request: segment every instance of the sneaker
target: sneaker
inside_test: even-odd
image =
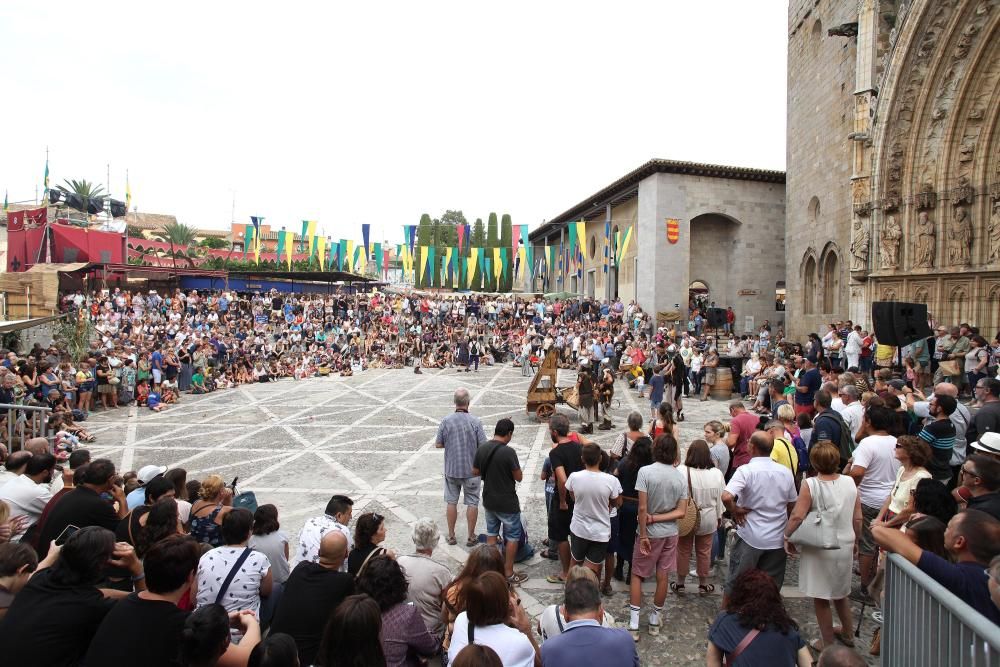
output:
[[[638,643],[640,640],[640,632],[639,628],[635,628],[629,627],[628,630],[634,642]]]
[[[653,624],[655,623],[650,622],[648,628],[648,633],[652,636],[658,636],[660,632],[660,623]]]

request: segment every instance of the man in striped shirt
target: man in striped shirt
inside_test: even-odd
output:
[[[929,400],[929,413],[933,421],[928,421],[918,435],[930,445],[933,455],[932,459],[927,466],[928,470],[936,480],[948,485],[952,479],[952,472],[950,461],[955,444],[956,432],[955,427],[950,418],[951,414],[957,409],[957,400],[951,396],[934,394]]]

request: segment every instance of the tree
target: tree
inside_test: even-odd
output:
[[[72,192],[84,198],[88,198],[96,200],[103,200],[108,196],[101,185],[84,180],[64,179],[64,184],[57,186],[58,189],[67,192]]]
[[[202,247],[212,249],[224,249],[230,247],[230,244],[224,239],[216,237],[207,237],[198,243]]]
[[[171,247],[171,254],[174,258],[174,265],[176,269],[176,259],[178,252],[175,246],[190,246],[195,242],[196,230],[193,228],[178,222],[172,222],[163,226],[160,233],[161,235],[158,240],[169,243]],[[190,256],[180,255],[187,260],[190,266],[195,266],[193,261]]]
[[[512,252],[512,222],[510,214],[503,214],[501,220],[500,243],[500,248],[507,248],[507,258],[506,277],[501,276],[502,285],[499,290],[505,292],[512,291],[513,283],[513,275],[514,257],[511,256]]]
[[[489,261],[490,265],[490,271],[486,278],[486,284],[489,287],[484,286],[484,291],[498,291],[498,282],[495,276],[496,269],[493,265],[493,248],[500,248],[500,242],[498,230],[498,220],[495,212],[491,212],[488,219],[487,228],[486,250],[485,254]]]
[[[423,247],[430,246],[433,242],[433,224],[429,215],[425,213],[421,217],[417,231],[417,239],[415,245],[416,262],[414,267],[416,276],[415,274],[414,285],[419,288],[429,286],[429,272],[425,271],[423,281],[420,277],[420,268],[427,259],[424,255]]]
[[[484,225],[481,218],[477,218],[472,227],[471,239],[469,243],[470,247],[470,256],[475,248],[485,248],[487,239]],[[473,280],[473,285],[481,285],[482,267],[477,264]]]

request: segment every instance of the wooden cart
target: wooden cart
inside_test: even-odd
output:
[[[558,368],[558,355],[553,353],[547,355],[538,369],[532,381],[528,391],[526,409],[527,414],[533,414],[542,422],[547,422],[555,412],[555,405],[559,403],[565,403],[575,408],[579,406],[575,387],[556,387]]]

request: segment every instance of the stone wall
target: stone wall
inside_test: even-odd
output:
[[[772,324],[783,321],[783,314],[775,310],[775,289],[778,282],[785,280],[784,228],[785,214],[785,187],[780,184],[725,178],[659,173],[642,180],[639,187],[638,222],[642,242],[637,245],[640,275],[637,288],[639,304],[654,314],[679,310],[682,318],[686,316],[689,284],[694,280],[702,280],[709,285],[711,297],[719,307],[733,305],[737,318],[737,330],[742,331],[746,317],[752,317],[754,327],[768,319]],[[665,218],[677,218],[681,236],[676,244],[667,243]]]
[[[787,333],[794,339],[803,340],[811,331],[823,331],[822,323],[848,317],[848,249],[850,245],[852,148],[848,135],[852,132],[854,121],[854,96],[856,49],[854,39],[827,36],[827,29],[856,19],[857,0],[791,0],[789,5],[785,255],[787,259]]]

